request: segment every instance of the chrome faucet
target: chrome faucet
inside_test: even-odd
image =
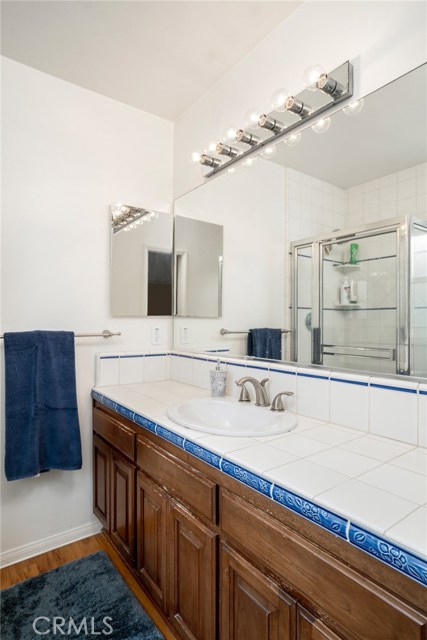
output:
[[[244,377],[239,380],[235,382],[237,386],[241,387],[239,402],[250,402],[250,399],[248,391],[245,385],[249,382],[253,385],[255,392],[256,400],[255,405],[265,407],[269,406],[269,402],[265,385],[269,380],[268,378],[264,378],[263,380],[259,381],[252,377]]]
[[[278,393],[274,398],[272,402],[270,407],[271,411],[277,411],[281,412],[285,411],[285,406],[284,408],[282,397],[285,396],[291,396],[295,393],[287,391],[283,391],[285,392]]]

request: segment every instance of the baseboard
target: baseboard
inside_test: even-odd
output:
[[[58,534],[53,535],[38,541],[0,553],[0,568],[22,561],[40,554],[63,546],[98,533],[101,531],[102,527],[99,522],[91,522]]]

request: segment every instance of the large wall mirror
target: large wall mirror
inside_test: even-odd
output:
[[[174,318],[174,347],[198,350],[223,350],[232,355],[247,356],[247,333],[251,328],[269,327],[282,329],[282,359],[339,368],[427,377],[427,64],[418,68],[329,117],[320,131],[308,126],[277,146],[274,156],[267,158],[258,156],[250,166],[235,166],[233,172],[224,171],[175,201],[175,214],[223,226],[224,237],[223,299],[221,319]]]

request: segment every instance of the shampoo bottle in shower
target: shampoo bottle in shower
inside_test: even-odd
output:
[[[346,305],[350,304],[350,284],[348,280],[349,279],[345,279],[341,286],[340,291],[340,304],[342,305]]]

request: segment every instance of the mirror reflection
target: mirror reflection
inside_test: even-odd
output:
[[[174,223],[175,296],[175,314],[179,316],[204,318],[219,317],[221,313],[223,255],[223,229],[222,225],[212,223],[181,216],[175,216]]]
[[[110,282],[111,292],[110,299],[112,316],[172,316],[172,257],[173,215],[120,204],[112,206],[111,241],[111,275]]]
[[[427,66],[423,65],[379,90],[330,116],[328,127],[309,126],[277,146],[271,158],[256,157],[251,166],[236,166],[233,173],[223,172],[176,201],[176,212],[188,208],[196,218],[224,225],[224,290],[222,323],[202,320],[190,322],[175,321],[175,348],[226,349],[230,354],[247,355],[247,332],[254,327],[292,329],[292,334],[282,334],[282,359],[322,364],[329,366],[425,376],[427,356],[427,311],[425,295],[425,222],[427,215]],[[341,274],[335,265],[351,263],[351,244],[357,244],[358,275]],[[313,261],[318,264],[326,284],[322,301],[313,283]],[[294,261],[298,268],[294,279],[290,252],[297,245]],[[363,354],[377,357],[363,357],[357,348],[362,346],[374,349]],[[372,226],[379,230],[369,241],[365,236]],[[404,250],[406,270],[400,269]],[[291,295],[297,289],[300,300]],[[406,361],[401,348],[407,348]],[[341,304],[352,305],[348,311]]]

